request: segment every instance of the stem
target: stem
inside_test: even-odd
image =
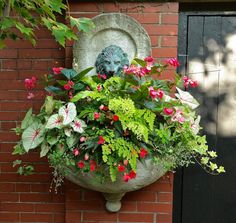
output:
[[[9,17],[10,15],[10,0],[7,0],[5,8],[4,7],[3,17]]]

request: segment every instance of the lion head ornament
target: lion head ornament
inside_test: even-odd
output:
[[[118,46],[114,45],[110,45],[102,50],[102,51],[98,56],[95,63],[96,68],[96,72],[100,74],[106,74],[106,75],[108,78],[114,75],[120,75],[122,70],[123,70],[124,65],[129,66],[129,63],[127,54]]]

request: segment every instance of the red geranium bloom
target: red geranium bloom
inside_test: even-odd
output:
[[[100,118],[100,113],[96,112],[94,112],[94,119],[96,120]]]
[[[105,141],[103,137],[101,136],[99,136],[99,139],[98,144],[100,145],[105,143]]]
[[[61,74],[61,70],[65,69],[62,67],[54,67],[53,69],[52,67],[53,73],[57,75],[57,74]]]
[[[35,78],[37,77],[32,76],[31,80],[30,78],[29,80],[28,78],[24,80],[24,84],[26,89],[29,90],[33,90],[31,89],[35,88],[37,79]]]
[[[79,154],[79,150],[77,148],[73,150],[73,152],[74,156],[78,156]]]
[[[160,99],[162,99],[164,95],[164,92],[162,90],[158,89],[157,93],[157,97]]]
[[[103,80],[107,79],[106,75],[104,74],[98,74],[98,78],[101,79],[105,79]]]
[[[175,58],[169,58],[171,59],[167,59],[166,62],[168,64],[175,67],[181,66],[180,65],[177,59]]]
[[[90,163],[90,170],[91,172],[95,171],[96,167],[96,165],[97,165],[95,160],[91,160]]]
[[[65,90],[69,90],[74,86],[74,82],[72,81],[68,81],[67,84],[66,84],[63,86]]]
[[[80,169],[84,168],[85,165],[83,161],[79,161],[77,164],[77,165]]]
[[[127,182],[131,179],[129,175],[130,174],[124,173],[123,179],[126,183]]]
[[[125,167],[123,165],[119,164],[117,167],[119,172],[121,172],[125,171]]]
[[[129,176],[132,180],[133,179],[136,177],[136,174],[132,169],[129,174]]]
[[[104,111],[108,111],[110,109],[106,106],[102,105],[99,107],[99,109]]]
[[[149,56],[145,58],[144,57],[144,61],[149,63],[153,63],[154,61],[153,57]]]
[[[172,115],[174,111],[174,109],[172,108],[164,108],[163,110],[164,114],[168,115]]]
[[[143,148],[142,147],[139,154],[140,158],[145,158],[148,153],[148,151]]]
[[[118,121],[119,119],[120,118],[116,115],[113,115],[113,119],[114,121]]]

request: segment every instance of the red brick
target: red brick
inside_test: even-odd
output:
[[[159,14],[155,13],[129,13],[126,15],[130,15],[128,16],[132,17],[140,23],[143,24],[158,24],[159,22]]]
[[[31,48],[33,47],[31,43],[29,42],[31,41],[25,40],[15,40],[15,41],[10,39],[6,39],[8,40],[5,40],[5,44],[7,45],[7,48],[11,48],[15,49],[20,48],[20,49],[25,48]]]
[[[16,71],[0,71],[0,80],[8,80],[17,79],[18,77],[18,72]]]
[[[154,183],[146,187],[141,189],[143,191],[151,191],[166,192],[172,192],[173,188],[173,184],[169,183],[161,183],[157,181],[157,182]]]
[[[177,47],[177,44],[178,38],[174,36],[173,37],[171,36],[162,36],[161,39],[161,46],[166,47],[166,46],[171,47]]]
[[[179,5],[178,3],[170,2],[168,3],[166,3],[162,5],[161,12],[169,13],[170,12],[177,13],[179,9]]]
[[[65,216],[64,211],[60,214],[54,214],[53,219],[55,220],[52,222],[57,223],[65,223],[66,221],[65,220]]]
[[[160,202],[166,202],[171,203],[172,201],[172,195],[173,197],[172,193],[165,193],[159,192],[161,193],[158,193],[157,197],[157,201]]]
[[[163,213],[171,213],[172,209],[172,204],[160,203],[155,203],[139,202],[141,203],[137,203],[137,210],[140,212],[149,212],[158,213],[156,212]]]
[[[11,59],[17,58],[18,54],[18,51],[15,49],[1,49],[0,52],[0,58],[6,59],[9,58],[13,58]]]
[[[13,183],[8,183],[4,182],[6,183],[0,183],[0,191],[3,192],[14,192],[15,190],[15,184]]]
[[[5,131],[7,132],[0,132],[0,136],[1,140],[6,142],[9,141],[9,142],[12,141],[18,141],[19,140],[19,136],[18,136],[13,132]]]
[[[18,59],[17,62],[17,68],[20,69],[31,69],[32,65],[32,61],[29,59]]]
[[[178,14],[161,14],[161,23],[164,24],[178,24]]]
[[[67,211],[66,213],[65,220],[66,223],[80,223],[81,221],[81,212],[78,211],[76,212]],[[84,223],[84,221],[82,222]]]
[[[150,36],[151,35],[161,35],[172,36],[176,36],[178,33],[178,26],[176,25],[160,25],[146,24],[148,25],[144,25],[144,27]]]
[[[35,48],[40,49],[40,48],[51,49],[60,48],[61,46],[53,39],[39,39],[36,44],[35,47]]]
[[[103,210],[104,208],[104,202],[102,200],[98,201],[94,201],[94,200],[92,201],[67,201],[66,204],[66,209],[69,210]]]
[[[34,192],[49,192],[50,188],[50,184],[44,183],[45,184],[39,183],[37,184],[31,184],[31,191]]]
[[[19,200],[19,195],[15,193],[0,193],[0,201],[2,202],[6,201],[7,202],[18,202]]]
[[[2,120],[1,125],[1,130],[4,130],[2,131],[7,130],[11,130],[11,129],[16,127],[17,126],[17,122],[13,121],[9,121],[3,122]]]
[[[158,214],[157,213],[156,222],[161,223],[172,223],[172,215],[164,214]]]
[[[69,201],[76,201],[74,200],[78,201],[81,200],[82,196],[81,195],[81,191],[76,191],[70,190],[72,191],[67,191],[66,194],[66,200]],[[101,199],[100,195],[99,198],[100,199]],[[84,199],[87,200],[87,199],[88,198]]]
[[[18,98],[18,93],[20,92],[16,91],[10,91],[0,90],[0,100],[17,100]],[[0,112],[0,116],[1,118],[1,114]],[[0,118],[0,120],[4,120],[2,119]],[[17,119],[12,119],[15,120]]]
[[[153,52],[154,57],[163,58],[169,58],[176,57],[177,53],[177,49],[175,48],[155,48],[154,47]]]
[[[104,199],[101,193],[100,192],[92,191],[88,190],[90,191],[84,190],[83,192],[83,196],[84,200],[99,200]]]
[[[151,42],[152,47],[158,47],[159,45],[159,38],[161,37],[155,36],[150,36]]]
[[[18,183],[20,184],[16,184],[16,192],[29,192],[30,190],[30,184]]]
[[[58,213],[56,212],[60,213],[63,213],[65,209],[65,207],[63,203],[54,204],[46,203],[44,204],[35,204],[35,211],[37,212],[41,212],[48,213],[53,212]]]
[[[36,58],[42,59],[45,58],[50,58],[52,55],[52,51],[49,49],[23,49],[19,51],[19,58],[31,58],[29,59]]]
[[[131,192],[126,194],[124,198],[126,199],[124,200],[131,201],[156,201],[156,193],[152,191],[134,191],[136,192]]]
[[[92,3],[86,2],[87,3],[83,2],[80,2],[79,5],[77,1],[74,2],[70,2],[70,11],[71,13],[76,12],[98,12],[101,8],[101,3],[91,2]]]
[[[119,213],[119,217],[118,215],[119,222],[135,222],[133,223],[140,222],[153,222],[154,216],[153,214],[133,213]]]
[[[17,66],[16,60],[2,60],[2,68],[5,69],[15,69]]]
[[[20,194],[20,201],[23,202],[51,202],[52,200],[52,195],[50,194],[38,194],[32,193],[29,193],[25,194]]]
[[[4,121],[17,120],[19,116],[18,113],[14,112],[0,112],[0,119]]]
[[[15,222],[21,222],[19,221],[20,217],[19,219],[19,214],[17,213],[8,213],[0,211],[0,222],[4,223],[7,222],[12,222],[10,223]]]
[[[88,212],[84,211],[83,214],[83,221],[103,221],[101,222],[109,221],[113,221],[113,222],[117,221],[117,213],[110,213],[102,210],[98,212],[92,211],[94,212]]]
[[[34,205],[30,204],[20,203],[0,203],[0,209],[1,211],[14,212],[34,212]]]
[[[121,208],[119,212],[136,212],[137,210],[137,202],[129,201],[122,200],[122,204]]]
[[[50,214],[45,214],[29,213],[21,213],[21,221],[24,222],[34,222],[36,221],[42,223],[40,222],[45,223],[43,222],[47,223],[51,223],[53,219],[53,216]]]
[[[70,12],[70,15],[74,17],[75,18],[79,18],[83,17],[92,18],[98,15],[100,13],[96,12],[85,12],[79,11],[79,13],[77,12]],[[74,41],[68,41],[70,42],[65,45],[67,46],[72,46]]]

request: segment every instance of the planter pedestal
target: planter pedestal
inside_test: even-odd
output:
[[[137,165],[136,178],[132,179],[127,182],[123,181],[123,175],[117,176],[116,182],[111,182],[110,178],[102,182],[100,178],[98,178],[95,174],[91,173],[81,173],[79,174],[75,171],[71,169],[67,168],[69,173],[65,177],[69,180],[76,184],[85,188],[97,191],[102,192],[106,200],[106,209],[111,212],[116,212],[120,210],[121,206],[121,200],[125,193],[130,191],[134,191],[144,187],[154,182],[164,175],[166,171],[163,166],[163,164],[154,164],[151,159],[145,159],[142,163],[138,161]]]

